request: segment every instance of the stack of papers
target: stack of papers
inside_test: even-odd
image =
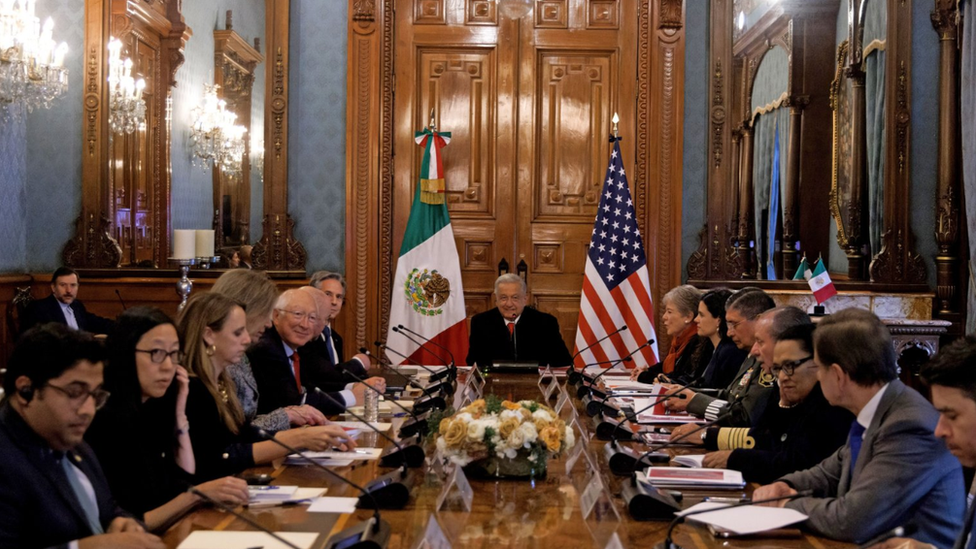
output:
[[[742,489],[745,485],[741,472],[725,469],[691,469],[667,467],[649,467],[642,473],[638,474],[638,480],[654,487],[663,488],[721,489]]]
[[[644,410],[638,414],[637,419],[638,423],[704,423],[706,420],[691,415],[684,412],[671,411],[666,408],[665,393],[665,389],[659,384],[655,384],[650,394],[644,398],[633,398],[633,407],[635,412]]]
[[[273,485],[269,486],[248,486],[249,496],[248,506],[275,505],[290,503],[306,502],[321,495],[327,491],[323,488],[303,488],[296,486],[284,486]]]
[[[737,535],[746,535],[785,527],[806,520],[807,516],[795,510],[787,508],[751,506],[728,507],[726,503],[702,502],[676,514],[681,517],[695,511],[711,509],[717,510],[689,516],[688,519],[707,524],[719,530]]]
[[[703,464],[704,454],[700,454],[698,455],[682,455],[673,457],[672,462],[685,467],[694,468],[702,468]]]
[[[351,436],[356,436],[351,433],[356,431],[357,433],[370,430],[365,423],[358,421],[336,421],[331,423],[332,424],[342,427]],[[383,422],[370,422],[370,425],[374,428],[382,432],[386,432],[391,428],[392,424]]]
[[[251,549],[255,547],[260,547],[264,549],[290,549],[287,545],[275,539],[266,533],[249,531],[212,531],[198,530],[192,532],[178,547],[178,549],[211,549],[217,547],[224,549]],[[310,549],[318,537],[319,533],[291,532],[276,532],[277,535],[286,540],[295,546],[305,549]]]
[[[359,499],[355,497],[319,497],[309,506],[308,512],[336,513],[351,513],[355,511]]]

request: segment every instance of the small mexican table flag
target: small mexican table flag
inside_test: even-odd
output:
[[[824,265],[822,257],[817,260],[812,272],[805,257],[803,257],[794,277],[793,280],[805,279],[808,283],[817,301],[818,305],[822,304],[831,297],[837,294],[837,292]]]

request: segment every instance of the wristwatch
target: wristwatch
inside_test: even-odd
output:
[[[703,443],[705,442],[707,434],[707,429],[703,429],[701,432],[700,439],[702,442]]]

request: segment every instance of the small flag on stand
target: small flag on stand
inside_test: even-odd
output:
[[[618,136],[609,138],[614,145],[607,171],[586,261],[576,341],[574,352],[592,346],[577,357],[574,366],[619,360],[656,337],[653,322],[653,311],[645,253],[622,161]],[[657,364],[658,349],[655,343],[645,347],[633,357],[633,367]],[[596,346],[598,340],[616,331],[625,324],[627,330],[614,335]]]
[[[825,267],[822,258],[819,259],[811,272],[805,256],[803,257],[794,277],[793,280],[806,279],[819,305],[823,304],[829,298],[837,294],[836,288],[833,284]]]

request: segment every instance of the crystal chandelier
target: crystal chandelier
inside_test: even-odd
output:
[[[35,0],[0,0],[0,112],[3,116],[8,117],[15,113],[22,113],[22,109],[11,109],[15,105],[20,105],[30,113],[36,108],[49,108],[52,101],[64,95],[68,88],[68,71],[62,66],[69,47],[64,43],[57,45],[53,39],[53,20],[49,17],[41,28],[39,19],[35,14]]]
[[[143,99],[143,91],[146,85],[145,80],[141,78],[136,80],[132,77],[131,72],[133,63],[130,58],[121,59],[122,42],[111,37],[108,47],[110,53],[109,62],[109,102],[110,106],[109,123],[111,130],[118,133],[132,133],[137,129],[144,130],[146,105]]]
[[[205,87],[204,103],[191,111],[193,122],[191,129],[191,140],[193,144],[194,164],[205,168],[211,164],[218,167],[225,172],[240,172],[245,149],[244,134],[247,128],[234,124],[237,114],[226,109],[226,102],[217,96],[218,85],[209,86]]]

